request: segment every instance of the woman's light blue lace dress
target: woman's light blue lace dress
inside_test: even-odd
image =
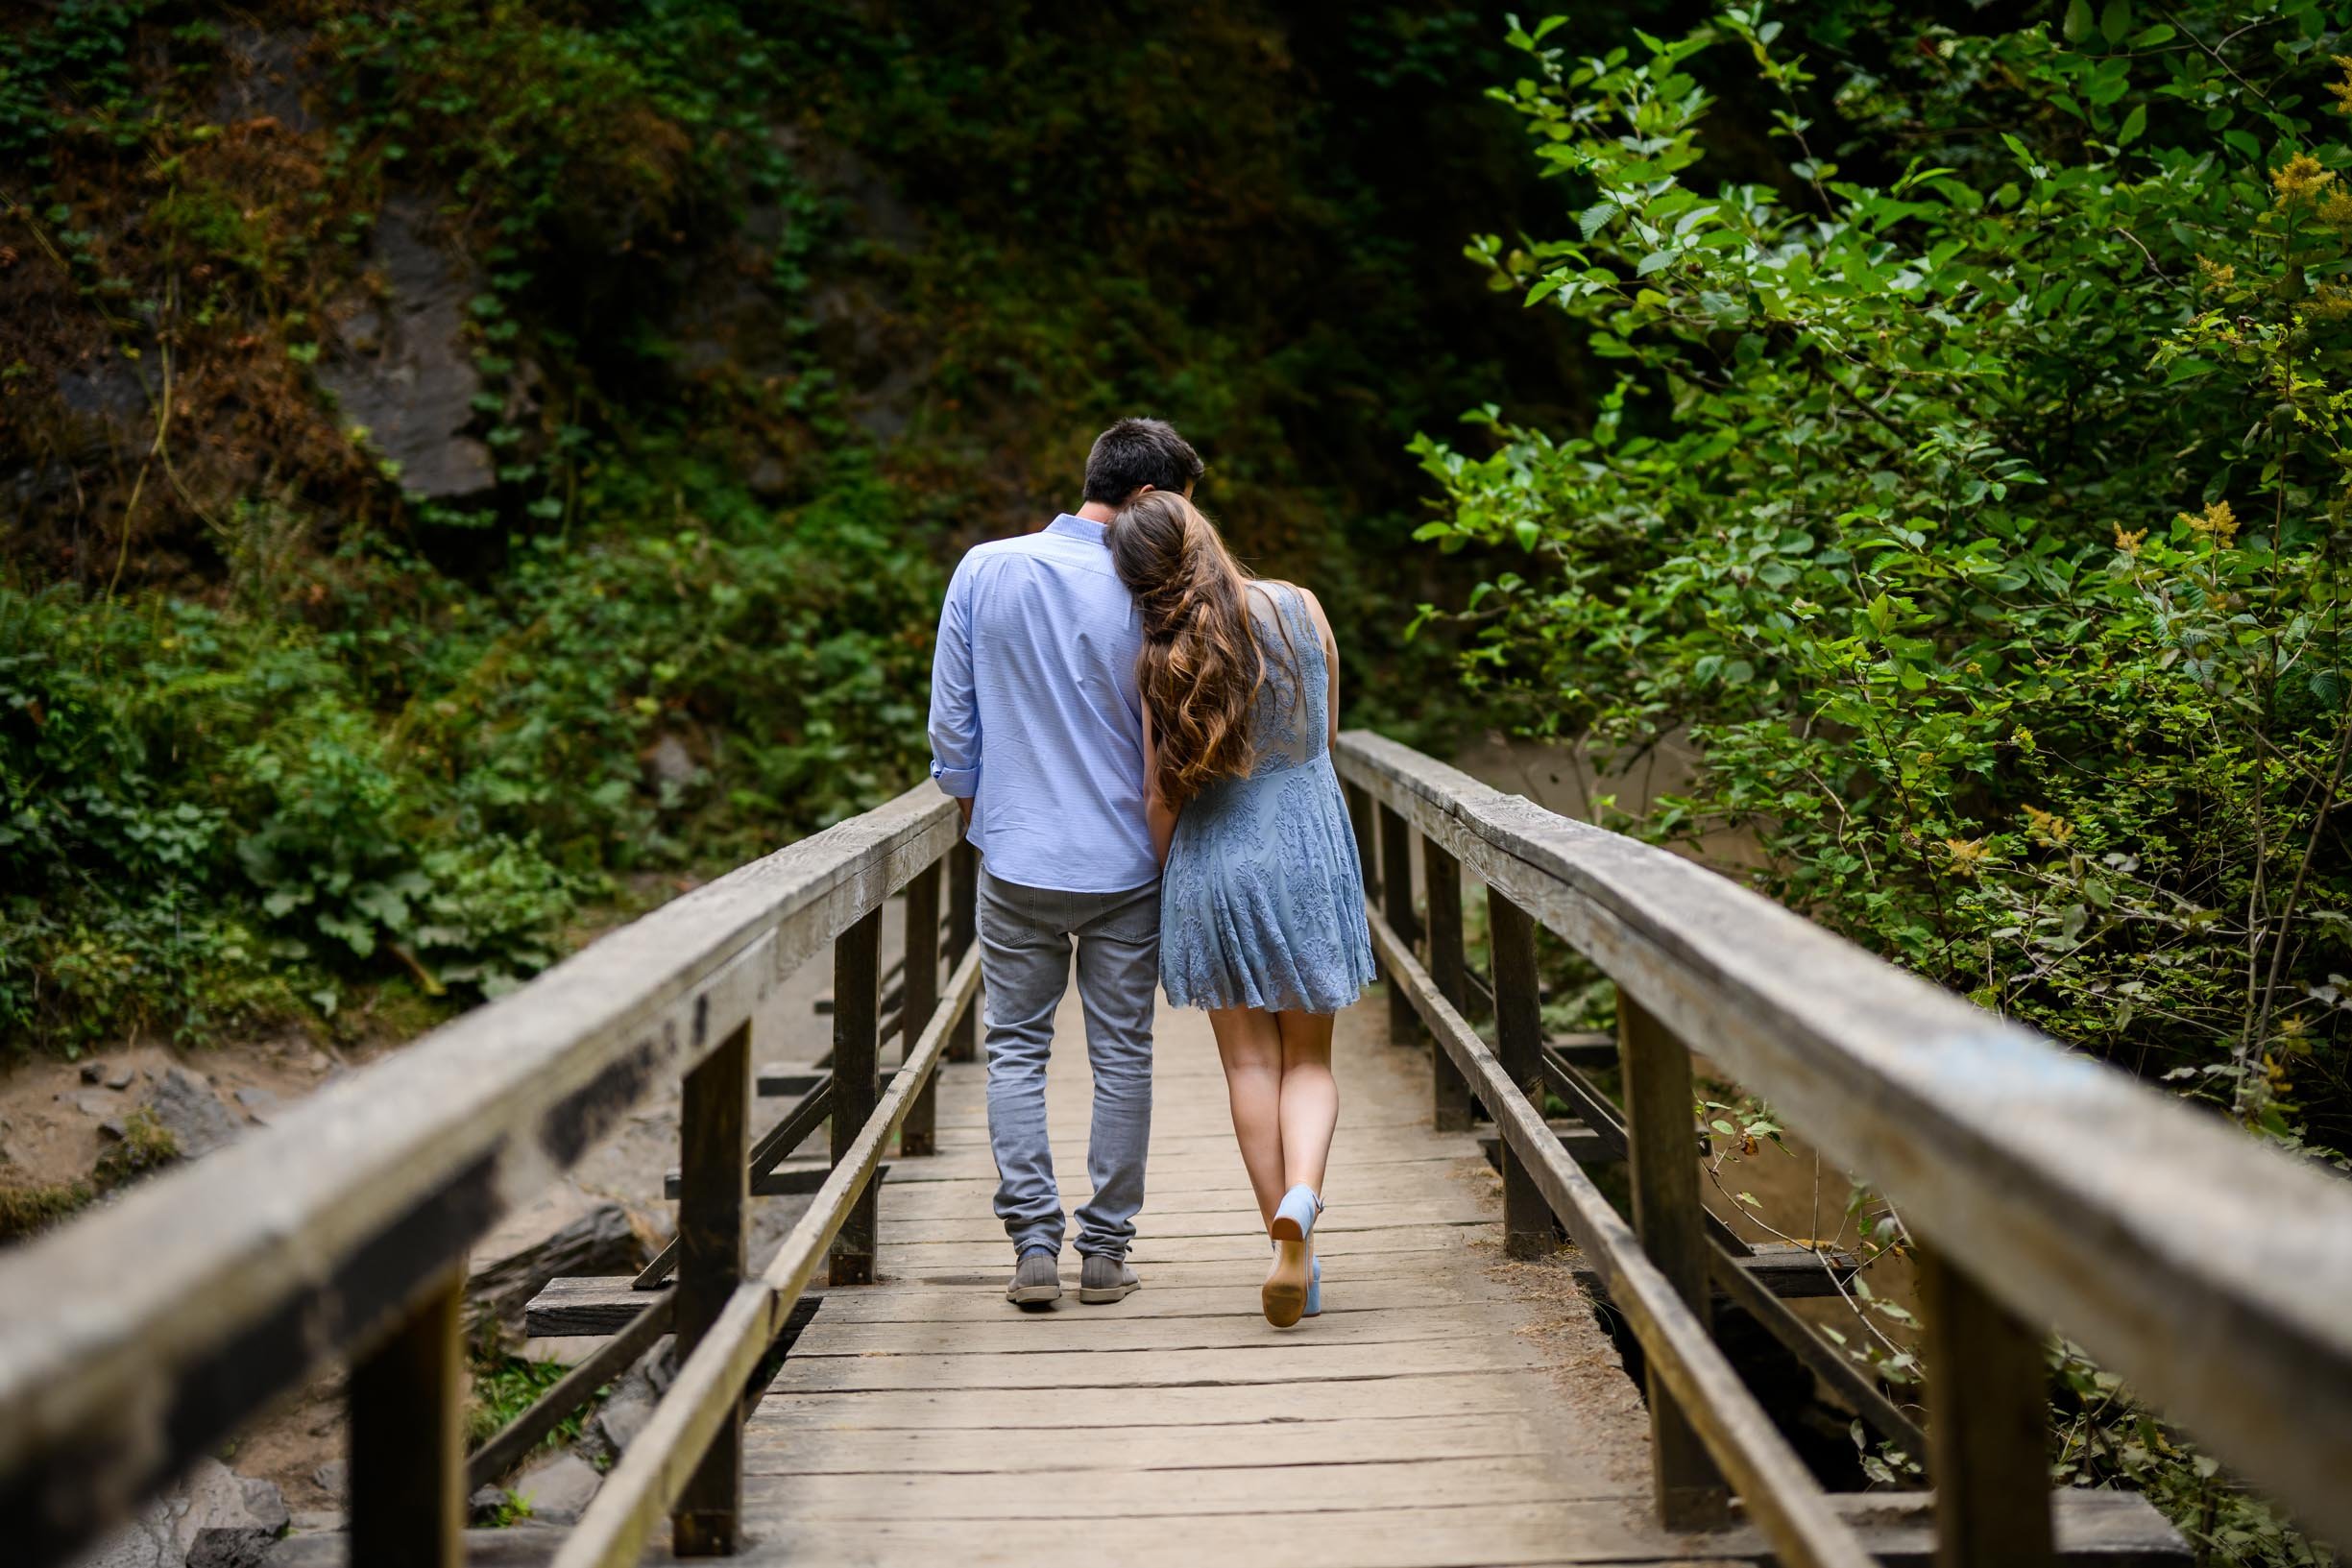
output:
[[[1165,992],[1176,1005],[1329,1013],[1351,1003],[1374,976],[1358,851],[1328,747],[1328,669],[1313,617],[1299,591],[1286,584],[1251,584],[1249,598],[1269,667],[1252,717],[1253,766],[1249,775],[1218,781],[1186,805],[1179,815],[1163,880],[1161,974]]]

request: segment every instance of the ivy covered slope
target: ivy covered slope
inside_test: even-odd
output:
[[[1569,320],[1618,375],[1586,433],[1499,424],[1500,449],[1420,445],[1450,503],[1426,538],[1515,546],[1520,558],[1454,607],[1474,627],[1470,676],[1538,734],[1588,735],[1631,751],[1685,723],[1706,756],[1699,784],[1638,825],[1661,839],[1738,824],[1761,839],[1768,890],[1916,970],[2130,1071],[2168,1081],[2283,1144],[2340,1163],[2351,1145],[2352,855],[2347,854],[2346,506],[2352,461],[2352,10],[2302,1],[2163,9],[2077,1],[2014,32],[1967,33],[1875,3],[1833,7],[1808,32],[1737,8],[1679,37],[1585,36],[1554,21],[1522,35],[1518,107],[1570,220],[1477,252],[1542,315]]]
[[[190,1038],[298,1013],[403,1026],[527,976],[596,905],[630,904],[874,803],[917,776],[934,594],[957,547],[1066,503],[1092,430],[1138,408],[1178,419],[1213,460],[1208,499],[1252,556],[1336,595],[1357,657],[1422,662],[1396,631],[1440,579],[1414,551],[1412,431],[1502,384],[1573,398],[1565,322],[1532,334],[1458,260],[1461,235],[1540,193],[1508,111],[1478,94],[1505,66],[1500,19],[1472,9],[1355,8],[1339,23],[1271,3],[1160,9],[634,3],[46,0],[0,27],[0,1038],[63,1049],[133,1029]]]

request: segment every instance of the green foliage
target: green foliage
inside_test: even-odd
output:
[[[1207,501],[1256,566],[1309,581],[1335,606],[1354,667],[1394,663],[1395,679],[1350,681],[1355,714],[1441,743],[1463,714],[1435,680],[1448,650],[1398,636],[1429,572],[1404,552],[1418,476],[1398,449],[1412,428],[1493,385],[1557,381],[1559,330],[1524,331],[1457,262],[1471,211],[1513,211],[1534,190],[1509,110],[1475,98],[1505,54],[1484,8],[1358,7],[1345,21],[1256,0],[1145,15],[1028,6],[656,3],[288,0],[216,20],[180,4],[57,0],[0,27],[0,386],[10,400],[9,473],[36,498],[7,521],[0,612],[0,1038],[64,1050],[140,1028],[191,1040],[287,1013],[380,1029],[383,1001],[412,998],[402,1026],[514,983],[557,953],[583,900],[637,902],[873,804],[918,776],[934,595],[957,549],[1068,503],[1087,440],[1106,418],[1146,409],[1177,419],[1212,457]],[[482,381],[465,435],[491,452],[496,484],[460,501],[426,501],[311,377],[361,358],[355,320],[398,315],[372,227],[395,199],[419,237],[472,268],[460,344]]]
[[[133,1109],[123,1121],[123,1137],[103,1149],[93,1170],[93,1181],[100,1192],[110,1191],[130,1183],[179,1158],[180,1151],[176,1140],[146,1106]]]
[[[1563,440],[1480,415],[1501,441],[1487,458],[1421,443],[1451,507],[1424,538],[1517,545],[1527,561],[1472,594],[1471,680],[1513,701],[1529,731],[1637,748],[1686,723],[1708,758],[1699,791],[1661,802],[1644,829],[1671,838],[1732,823],[1761,837],[1771,890],[1988,1004],[2147,1073],[2179,1072],[2243,1121],[2293,1145],[2311,1116],[2331,1145],[2352,1131],[2332,966],[2341,966],[2348,866],[2331,823],[2345,732],[2341,599],[2343,285],[2352,201],[2264,177],[2321,133],[2276,107],[2327,86],[2326,21],[2310,7],[2270,12],[2228,66],[2270,84],[2251,97],[2204,52],[2167,46],[2169,27],[2072,51],[2032,31],[1985,38],[1925,32],[1929,67],[1823,91],[1865,115],[1826,129],[1784,108],[1785,184],[1703,185],[1697,51],[1736,38],[1793,94],[1814,77],[1771,52],[1775,26],[1739,11],[1685,38],[1575,65],[1546,37],[1525,39],[1538,70],[1515,94],[1581,208],[1577,238],[1478,253],[1626,366],[1588,435]],[[1825,143],[1893,118],[1908,127],[1984,123],[1987,97],[2047,140],[1936,129],[1936,164],[1915,157],[1887,179],[1844,175]]]
[[[476,1348],[471,1359],[471,1374],[465,1416],[467,1448],[477,1447],[512,1423],[566,1376],[570,1368],[558,1363],[531,1360],[497,1349]],[[539,1448],[561,1448],[576,1440],[610,1388],[598,1387],[584,1404],[556,1424],[541,1441]],[[514,1518],[501,1518],[497,1523],[512,1523]]]
[[[1455,611],[1475,632],[1465,673],[1534,736],[1586,738],[1625,757],[1685,726],[1705,756],[1697,784],[1628,824],[1661,841],[1742,829],[1763,849],[1762,886],[1895,959],[2124,1069],[2170,1080],[2282,1146],[2337,1162],[2352,1141],[2352,1058],[2343,1015],[2352,867],[2340,823],[2345,779],[2345,416],[2352,381],[2352,200],[2338,185],[2352,69],[2330,60],[2352,14],[2304,0],[2143,12],[2119,3],[1989,36],[1870,3],[1827,11],[1803,59],[1758,8],[1734,8],[1685,36],[1576,54],[1559,18],[1516,35],[1527,73],[1509,90],[1575,218],[1563,238],[1481,241],[1472,253],[1532,308],[1571,319],[1620,374],[1586,433],[1564,437],[1484,411],[1485,456],[1424,439],[1418,449],[1448,503],[1423,538],[1516,553]],[[2213,1557],[2312,1561],[2271,1515],[2114,1399],[2067,1444],[2069,1479],[2146,1484]]]
[[[74,1182],[29,1186],[0,1185],[0,1245],[38,1233],[87,1206],[96,1196],[86,1183]]]
[[[595,506],[616,520],[659,501],[672,514],[642,534],[618,525],[593,545],[538,541],[494,592],[440,582],[431,601],[388,617],[397,566],[356,560],[314,577],[322,626],[171,603],[93,604],[67,591],[0,593],[0,878],[10,890],[0,957],[0,1022],[11,1035],[64,1044],[140,1025],[193,1038],[235,1020],[312,1006],[332,1011],[338,988],[370,976],[407,972],[430,993],[493,994],[551,961],[562,921],[609,870],[745,857],[876,803],[916,771],[937,567],[889,525],[899,504],[880,480],[847,471],[818,504],[782,518],[721,487],[685,502],[626,475],[593,488]],[[685,778],[648,773],[654,747],[687,762]]]
[[[102,130],[128,106],[133,94],[128,46],[133,25],[153,7],[153,0],[63,0],[44,20],[30,28],[8,51],[0,51],[0,166],[21,168],[36,175],[49,169],[57,137],[80,128]]]

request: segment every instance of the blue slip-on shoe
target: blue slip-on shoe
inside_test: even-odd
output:
[[[1308,1317],[1319,1316],[1321,1311],[1320,1257],[1316,1257],[1312,1263],[1310,1281],[1302,1315]]]
[[[1316,1220],[1324,1206],[1313,1189],[1301,1184],[1290,1189],[1285,1194],[1269,1228],[1269,1234],[1278,1242],[1305,1242],[1310,1238]]]

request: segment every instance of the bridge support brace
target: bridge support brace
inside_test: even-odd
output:
[[[1705,1328],[1710,1326],[1712,1297],[1706,1218],[1691,1138],[1694,1099],[1690,1060],[1685,1045],[1620,987],[1617,1007],[1635,1227],[1642,1248]],[[1672,1529],[1703,1529],[1724,1524],[1728,1517],[1728,1489],[1696,1430],[1652,1363],[1646,1377],[1657,1501],[1661,1521]]]
[[[1496,1058],[1515,1085],[1540,1105],[1543,1092],[1541,1057],[1544,1042],[1540,1001],[1535,922],[1527,913],[1490,886],[1488,900],[1496,1026]],[[1504,1250],[1508,1257],[1525,1259],[1549,1255],[1556,1247],[1552,1210],[1521,1157],[1505,1141],[1501,1147],[1504,1193]]]
[[[843,932],[835,943],[835,1008],[833,1035],[834,1098],[831,1117],[831,1158],[837,1170],[851,1155],[853,1146],[879,1100],[880,941],[882,910],[878,907]],[[875,1273],[878,1229],[877,1184],[868,1183],[852,1205],[831,1248],[829,1283],[835,1287],[872,1284]]]
[[[1930,1244],[1920,1248],[1917,1276],[1922,1303],[1924,1359],[1929,1379],[1928,1467],[1936,1497],[1937,1568],[2046,1568],[2054,1561],[2048,1452],[2048,1377],[2043,1336],[2019,1320]]]
[[[949,902],[948,958],[951,965],[959,964],[976,938],[977,891],[979,857],[970,843],[959,841],[949,854]],[[953,1062],[973,1062],[978,1056],[979,1023],[982,1012],[982,993],[976,991],[972,1002],[959,1018],[946,1044],[944,1059]]]
[[[1411,862],[1412,829],[1403,816],[1384,804],[1378,808],[1381,851],[1380,863],[1383,912],[1390,926],[1410,948],[1418,945],[1418,931],[1415,914]],[[1409,997],[1392,976],[1389,984],[1390,1043],[1399,1046],[1419,1046],[1426,1038]]]
[[[938,985],[940,868],[934,863],[917,874],[906,886],[905,943],[901,1040],[903,1052],[910,1050],[929,1025],[937,1004]],[[931,1075],[910,1105],[900,1131],[901,1153],[907,1156],[927,1156],[935,1152],[935,1105],[937,1074]]]
[[[1470,1008],[1465,953],[1460,865],[1455,856],[1424,838],[1422,848],[1431,976],[1442,995],[1466,1016]],[[1433,1122],[1438,1131],[1467,1131],[1472,1122],[1472,1098],[1467,1084],[1448,1052],[1433,1041],[1431,1045]]]
[[[464,1268],[460,1266],[434,1283],[384,1343],[353,1365],[349,1381],[352,1568],[458,1568],[462,1563],[466,1489],[463,1452],[465,1380],[463,1335]]]
[[[683,1086],[677,1280],[673,1309],[676,1362],[682,1365],[720,1315],[745,1273],[748,1193],[748,1112],[751,1096],[750,1025],[746,1022],[685,1077]],[[671,1509],[672,1551],[678,1556],[731,1556],[739,1549],[741,1498],[740,1410],[722,1422]]]

